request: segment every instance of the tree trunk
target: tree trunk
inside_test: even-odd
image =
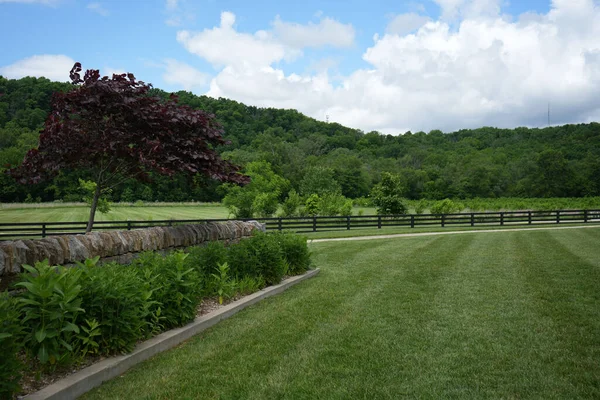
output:
[[[86,230],[86,233],[91,232],[93,225],[97,206],[101,191],[100,189],[100,185],[98,184],[97,183],[96,187],[92,201],[88,222]]]

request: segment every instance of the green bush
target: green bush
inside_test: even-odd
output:
[[[197,246],[189,249],[189,255],[185,261],[187,266],[195,268],[204,280],[203,284],[219,266],[227,261],[227,249],[222,241],[212,241],[203,246]]]
[[[159,255],[155,264],[147,267],[153,268],[157,275],[157,288],[154,294],[154,299],[161,305],[162,315],[164,318],[164,326],[168,329],[186,324],[194,319],[196,315],[197,308],[200,303],[200,297],[202,289],[200,275],[196,269],[188,266],[185,261],[189,255],[181,251],[177,251],[162,257]]]
[[[255,277],[262,276],[268,285],[279,283],[281,279],[287,272],[283,252],[276,235],[264,233],[258,233],[253,236],[243,240],[238,244],[230,247],[228,254],[228,263],[231,269],[231,273],[239,279],[246,276]]]
[[[295,217],[298,213],[298,209],[301,204],[301,199],[298,193],[293,189],[288,193],[288,196],[282,204],[281,212],[281,216],[286,217]]]
[[[96,339],[101,354],[123,353],[131,351],[138,340],[148,336],[147,332],[153,330],[148,325],[145,313],[152,294],[148,292],[141,275],[135,268],[114,264],[107,264],[100,267],[86,268],[82,277],[82,306],[85,310],[85,314],[81,316],[81,325],[87,320],[95,319],[99,325],[100,333]]]
[[[447,214],[456,213],[462,209],[461,205],[449,199],[445,199],[440,201],[435,202],[430,208],[430,212],[433,214]]]
[[[10,297],[6,291],[0,294],[0,352],[2,359],[0,363],[0,399],[12,399],[13,394],[20,390],[19,383],[21,376],[22,364],[18,358],[17,354],[21,348],[20,341],[20,337],[23,331],[20,320],[20,305],[16,299]]]
[[[278,233],[277,235],[283,254],[284,258],[288,265],[288,274],[293,275],[298,275],[308,270],[311,264],[310,253],[308,249],[306,237],[292,233]]]
[[[24,345],[30,355],[35,357],[43,364],[49,363],[53,366],[57,364],[67,364],[72,361],[73,349],[79,329],[76,318],[84,311],[81,307],[82,303],[82,288],[79,282],[83,270],[76,268],[69,269],[62,267],[50,266],[47,260],[35,264],[35,266],[23,265],[25,271],[20,276],[20,281],[15,285],[27,289],[17,298],[22,307],[23,318],[22,323],[25,330]]]

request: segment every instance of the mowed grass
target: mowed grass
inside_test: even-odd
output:
[[[226,207],[219,205],[210,205],[200,204],[196,206],[186,205],[179,206],[175,205],[153,206],[113,206],[110,212],[106,214],[96,212],[95,221],[116,221],[139,220],[197,219],[219,219],[228,218],[229,212]],[[70,205],[68,206],[58,206],[34,208],[0,208],[0,223],[45,222],[72,222],[87,221],[89,214],[89,207],[81,205]]]
[[[209,398],[237,399],[460,398],[534,398],[539,399],[600,398],[600,249],[600,229],[578,229],[565,231],[477,233],[452,236],[418,237],[387,240],[319,243],[311,245],[315,263],[323,271],[316,277],[245,310],[170,351],[157,356],[87,394],[85,399],[140,399]]]

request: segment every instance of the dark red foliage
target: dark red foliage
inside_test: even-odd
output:
[[[173,94],[167,102],[147,95],[151,86],[136,80],[133,74],[114,75],[110,78],[101,77],[98,70],[87,70],[81,80],[81,63],[75,63],[70,75],[72,82],[78,86],[70,92],[53,94],[52,110],[41,133],[38,148],[29,150],[20,168],[11,170],[12,174],[25,182],[37,182],[57,173],[62,168],[84,168],[93,170],[99,185],[107,187],[116,176],[132,176],[142,180],[151,170],[167,176],[179,171],[191,174],[201,173],[219,180],[243,184],[248,182],[249,178],[239,173],[238,167],[224,160],[215,152],[214,147],[224,143],[222,128],[212,115],[177,104],[177,98]]]

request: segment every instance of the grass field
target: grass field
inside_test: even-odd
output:
[[[242,398],[246,399],[447,398],[523,398],[552,399],[600,397],[600,255],[600,229],[577,229],[536,232],[504,232],[347,242],[325,242],[311,245],[315,264],[323,270],[319,276],[248,309],[202,333],[173,350],[157,356],[86,395],[84,399]]]
[[[97,212],[95,220],[100,221],[150,220],[184,219],[217,219],[228,218],[229,213],[226,207],[218,204],[205,204],[199,203],[195,205],[176,205],[164,204],[160,206],[142,206],[114,205],[109,213],[105,214]],[[87,221],[89,214],[89,207],[77,204],[71,205],[60,205],[33,207],[12,205],[6,205],[0,209],[0,223],[37,222],[70,222]]]

